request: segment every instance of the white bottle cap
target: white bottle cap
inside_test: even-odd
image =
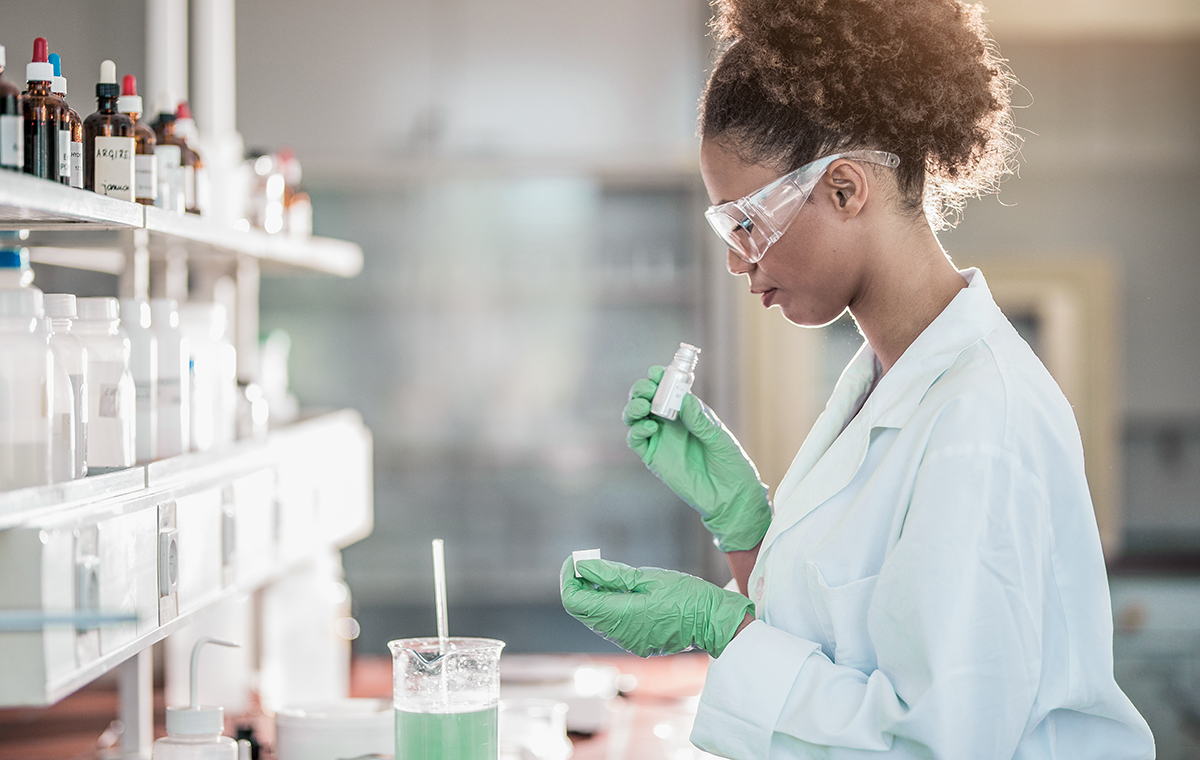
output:
[[[118,98],[118,111],[122,113],[132,113],[143,114],[143,100],[141,96],[135,95],[123,95]]]
[[[169,325],[174,328],[178,328],[178,307],[177,302],[173,299],[160,298],[160,299],[150,299],[151,317],[152,325],[162,326]]]
[[[0,70],[6,66],[6,54],[4,46],[0,44]]]
[[[44,316],[43,303],[43,295],[41,291],[35,288],[15,288],[17,289],[0,290],[0,316],[9,317],[33,317],[40,318]]]
[[[78,318],[82,320],[115,321],[119,319],[119,306],[116,298],[106,297],[90,297],[86,298],[77,298],[76,303]]]
[[[65,96],[67,91],[66,86],[66,78],[62,76],[54,76],[52,79],[52,83],[51,88],[54,93]]]
[[[591,549],[587,550],[579,550],[573,551],[572,555],[574,574],[576,578],[582,578],[577,568],[578,561],[596,559],[602,559],[600,549]]]
[[[26,76],[27,82],[43,81],[50,82],[54,79],[53,65],[48,62],[30,62],[26,67]]]
[[[122,327],[131,327],[136,325],[142,329],[149,329],[151,325],[152,314],[149,302],[144,300],[129,298],[123,298],[119,300]]]
[[[204,645],[210,643],[237,648],[240,644],[210,637],[201,637],[193,647],[190,666],[190,706],[167,707],[166,716],[166,730],[169,735],[203,735],[220,734],[224,732],[223,708],[219,706],[202,706],[198,704],[198,670],[199,656]]]
[[[110,60],[106,60],[101,63],[99,84],[116,84],[116,67],[114,62]]]
[[[53,293],[44,295],[44,304],[46,315],[53,319],[73,319],[77,318],[76,298],[74,294]]]

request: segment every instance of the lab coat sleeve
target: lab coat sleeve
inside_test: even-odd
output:
[[[878,665],[868,671],[833,662],[816,644],[756,621],[742,631],[711,667],[691,738],[698,747],[721,756],[748,760],[772,757],[859,757],[864,749],[873,757],[1010,758],[1029,725],[1040,672],[1042,593],[1050,543],[1047,499],[1040,481],[1005,452],[974,443],[927,453],[917,471],[907,508],[901,505],[903,525],[867,600],[866,632],[843,629],[848,637],[868,636]]]

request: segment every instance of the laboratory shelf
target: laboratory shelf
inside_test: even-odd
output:
[[[281,275],[306,271],[343,277],[355,277],[363,267],[362,248],[350,242],[318,237],[270,234],[258,229],[238,229],[195,214],[182,214],[107,197],[19,173],[0,171],[0,229],[30,231],[26,244],[33,250],[33,260],[68,267],[120,273],[124,263],[113,255],[124,256],[144,246],[151,257],[163,258],[177,253],[196,258],[251,258],[261,261],[264,273]]]
[[[193,621],[222,602],[267,587],[369,534],[373,526],[372,441],[358,412],[346,410],[321,415],[275,430],[262,440],[243,441],[216,451],[195,453],[65,484],[0,492],[0,610],[60,615],[73,612],[136,615],[136,621],[85,630],[62,624],[31,632],[0,632],[0,706],[52,704]]]
[[[21,173],[0,170],[0,229],[43,229],[102,230],[142,227],[144,218],[141,206]]]

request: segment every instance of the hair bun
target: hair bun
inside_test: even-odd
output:
[[[706,89],[701,127],[705,135],[732,137],[757,158],[792,164],[818,149],[813,144],[797,152],[793,146],[812,143],[818,134],[826,148],[854,147],[884,149],[901,155],[901,190],[925,202],[931,216],[940,218],[946,210],[961,207],[964,198],[992,189],[1008,169],[1013,151],[1009,94],[1012,77],[997,54],[982,21],[983,8],[949,0],[716,0],[712,29],[723,53]]]

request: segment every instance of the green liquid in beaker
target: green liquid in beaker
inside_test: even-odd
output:
[[[465,712],[410,712],[395,709],[395,734],[396,760],[498,760],[498,704],[482,710]]]

